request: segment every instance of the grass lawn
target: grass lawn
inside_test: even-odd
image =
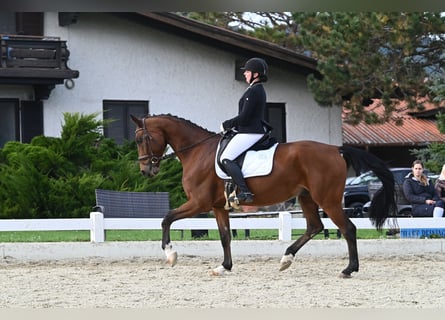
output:
[[[0,242],[61,242],[90,241],[90,236],[89,231],[4,231],[0,233]],[[107,241],[161,241],[161,230],[108,230],[105,237]],[[235,240],[278,240],[278,230],[250,230],[250,234],[247,238],[244,230],[237,230],[237,236],[231,237]],[[220,240],[218,230],[209,230],[208,236],[197,238],[192,238],[190,229],[182,232],[179,230],[172,230],[171,235],[172,241],[191,240]],[[375,230],[357,230],[357,239],[375,239],[386,238],[386,230],[379,232]],[[293,240],[297,239],[305,230],[293,230],[292,235]],[[336,230],[330,230],[330,239],[337,239]],[[323,233],[319,233],[314,239],[324,239]]]

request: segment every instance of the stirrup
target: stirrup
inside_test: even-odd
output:
[[[254,194],[253,194],[250,192],[242,192],[238,194],[236,198],[237,198],[238,201],[248,203],[254,202],[253,201]]]

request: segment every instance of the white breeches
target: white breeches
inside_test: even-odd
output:
[[[253,134],[237,133],[231,140],[223,152],[220,158],[222,162],[223,159],[234,160],[242,153],[257,142],[263,137],[263,134]]]

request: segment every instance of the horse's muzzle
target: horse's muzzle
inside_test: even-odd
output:
[[[159,173],[159,167],[147,166],[143,166],[141,169],[141,174],[146,177],[152,177]]]

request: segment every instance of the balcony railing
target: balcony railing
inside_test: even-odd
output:
[[[53,37],[39,37],[8,35],[1,35],[0,58],[0,78],[42,78],[67,79],[78,78],[79,72],[71,69],[66,65],[69,57],[69,51],[67,48],[66,41]]]

